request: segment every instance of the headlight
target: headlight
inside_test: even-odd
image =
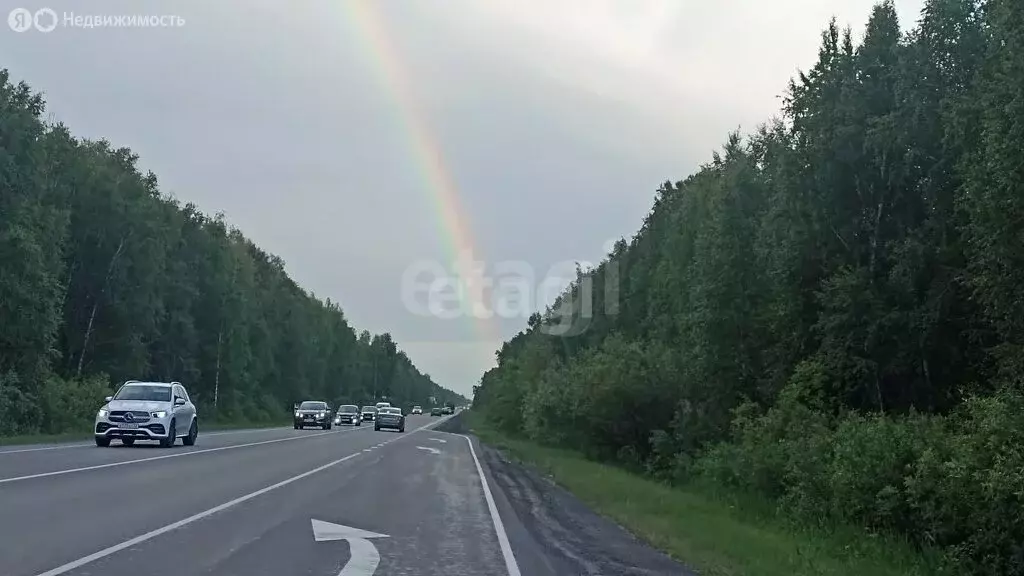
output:
[[[324,412],[320,412],[319,414],[318,412],[318,417],[322,417],[321,418],[325,416],[325,413]]]
[[[294,417],[299,417],[300,415],[300,414],[297,410],[294,415],[296,416]]]
[[[106,418],[108,414],[108,410],[106,409],[100,409],[98,412],[97,417],[100,418]]]
[[[154,418],[161,419],[165,417],[166,417],[167,413],[166,411],[157,411],[152,413],[152,417]]]

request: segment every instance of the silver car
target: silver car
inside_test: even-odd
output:
[[[376,415],[378,410],[375,406],[363,406],[361,412],[361,417],[364,422],[368,421],[370,422],[374,421]]]
[[[177,381],[171,383],[128,381],[112,396],[105,399],[106,403],[97,413],[94,426],[95,445],[102,447],[109,446],[112,439],[119,439],[125,446],[131,446],[138,440],[155,440],[165,447],[173,446],[179,436],[186,446],[194,445],[198,435],[198,419],[196,409],[183,385]]]

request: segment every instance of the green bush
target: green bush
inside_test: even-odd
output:
[[[97,410],[102,406],[104,398],[114,392],[106,375],[97,375],[77,380],[65,380],[51,374],[43,381],[39,395],[39,406],[44,416],[41,429],[37,431],[46,434],[59,434],[59,433],[90,430]]]
[[[35,398],[19,388],[20,379],[16,373],[11,370],[4,374],[0,374],[0,436],[8,436],[32,433],[36,431],[29,428],[26,423],[39,420],[28,418],[36,404]]]
[[[715,444],[694,464],[697,473],[716,482],[759,493],[778,499],[787,507],[804,517],[820,517],[825,509],[828,491],[825,479],[833,436],[830,419],[815,409],[821,385],[814,366],[808,365],[798,370],[782,392],[776,405],[761,414],[756,404],[744,403],[735,410],[732,425],[733,440]]]
[[[970,574],[1024,574],[1024,521],[1020,513],[1024,491],[1024,400],[1016,393],[1004,392],[994,397],[969,399],[959,411],[943,416],[908,415],[898,416],[847,414],[831,422],[802,403],[788,389],[775,407],[762,414],[753,414],[750,405],[736,411],[733,441],[716,444],[697,460],[693,467],[704,481],[772,497],[784,513],[806,523],[825,526],[835,523],[856,523],[876,531],[896,533],[921,546],[938,547],[944,551],[948,571]]]
[[[1021,514],[1024,490],[1024,399],[1016,392],[1005,391],[993,397],[969,399],[961,409],[947,419],[945,436],[936,439],[919,458],[905,480],[907,504],[912,512],[914,533],[927,542],[933,542],[945,548],[950,563],[964,574],[1024,574],[1024,518]]]

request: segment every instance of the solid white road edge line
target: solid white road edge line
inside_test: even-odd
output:
[[[256,442],[183,452],[172,453],[159,456],[121,461],[96,465],[8,478],[0,478],[1,484],[80,472],[154,461],[221,451],[254,446],[319,437],[325,435],[349,432],[357,429],[353,428],[344,430],[322,432],[304,436],[292,436]]]
[[[70,444],[55,446],[13,449],[7,450],[0,449],[0,456],[8,454],[14,454],[30,452],[56,450],[74,448],[81,448],[94,447],[93,443],[86,444]],[[202,437],[206,437],[237,434],[244,434],[284,430],[288,427],[271,427],[269,428],[260,428],[237,430],[206,432],[201,434]]]
[[[316,468],[211,508],[175,522],[70,562],[37,575],[38,576],[58,576],[99,559],[144,542],[222,511],[299,480],[361,455],[363,452],[359,451]],[[403,434],[383,443],[386,444],[409,437]],[[415,433],[427,428],[431,423],[409,432]],[[519,574],[517,569],[515,575]]]
[[[0,451],[0,455],[23,453],[28,452],[45,451],[66,449],[73,448],[83,448],[93,446],[93,444],[72,444],[70,445],[51,446],[45,447],[29,448],[6,450]]]
[[[474,448],[472,440],[468,435],[458,434],[467,440],[481,483],[485,497],[486,502],[490,513],[509,576],[521,576],[521,574],[510,545],[504,526],[502,522],[483,470]]]

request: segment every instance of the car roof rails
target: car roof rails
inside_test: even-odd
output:
[[[180,382],[176,381],[172,381],[171,384],[174,385],[183,385]]]
[[[128,380],[123,384],[127,384],[140,383],[140,381],[138,380]]]

